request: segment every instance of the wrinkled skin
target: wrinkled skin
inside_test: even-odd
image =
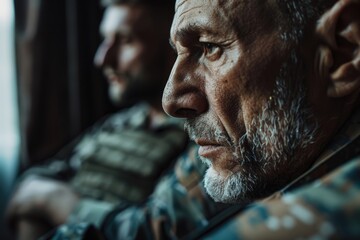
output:
[[[178,55],[163,95],[163,106],[166,112],[173,116],[187,119],[186,127],[190,135],[200,147],[199,155],[209,166],[205,179],[205,187],[214,200],[222,202],[245,202],[263,197],[280,188],[303,172],[313,161],[324,145],[336,131],[352,110],[358,93],[358,87],[352,88],[352,96],[347,99],[340,99],[328,94],[329,84],[333,80],[329,75],[329,65],[331,61],[321,48],[319,36],[310,28],[299,46],[294,42],[286,42],[281,37],[281,29],[275,17],[280,15],[277,5],[272,1],[251,1],[235,0],[231,1],[181,0],[176,3],[176,12],[171,30],[171,38],[172,44]],[[325,32],[330,32],[330,25],[324,25]],[[344,107],[349,98],[351,103]]]

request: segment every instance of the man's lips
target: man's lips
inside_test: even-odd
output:
[[[105,68],[103,72],[109,83],[125,84],[123,83],[125,83],[125,79],[123,78],[112,69],[110,68]]]
[[[205,139],[195,139],[196,144],[200,146],[198,150],[198,154],[201,156],[209,159],[213,159],[220,154],[224,147],[224,146],[214,141],[212,141]]]
[[[124,80],[118,77],[117,75],[113,74],[110,74],[106,75],[106,77],[107,78],[109,83],[118,83],[116,84],[124,83]]]

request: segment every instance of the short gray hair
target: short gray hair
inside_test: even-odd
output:
[[[162,6],[166,7],[170,6],[174,7],[175,3],[175,0],[101,0],[101,4],[106,7],[107,6],[115,4],[124,4],[122,3],[129,4],[142,4],[152,6]]]
[[[278,6],[282,15],[282,19],[284,19],[283,24],[281,24],[281,31],[282,33],[281,38],[285,41],[290,41],[298,43],[302,39],[304,35],[305,29],[307,24],[312,21],[317,21],[320,16],[336,2],[335,0],[316,0],[318,1],[310,0],[277,0]]]

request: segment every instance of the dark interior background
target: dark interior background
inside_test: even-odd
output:
[[[102,75],[101,70],[94,68],[92,60],[98,45],[101,40],[98,29],[103,11],[99,0],[14,0],[15,8],[17,70],[19,93],[20,114],[22,141],[21,158],[21,170],[35,163],[40,163],[53,155],[64,145],[102,116],[114,110],[107,97],[107,84]]]
[[[99,0],[13,0],[15,12],[15,38],[16,66],[20,122],[21,146],[17,168],[18,173],[32,165],[41,163],[54,155],[66,144],[104,115],[116,111],[107,98],[107,84],[100,70],[93,67],[93,57],[101,40],[98,29],[103,12]],[[0,215],[4,216],[5,207],[8,200],[13,182],[5,182],[6,178],[1,185],[0,208]],[[3,218],[0,218],[0,240],[16,239],[9,234]]]

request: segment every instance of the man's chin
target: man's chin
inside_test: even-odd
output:
[[[243,182],[240,173],[231,174],[227,173],[228,174],[221,173],[214,169],[213,166],[209,166],[206,172],[204,179],[204,186],[207,192],[215,202],[230,203],[237,203],[242,202],[243,188]]]
[[[207,158],[200,156],[199,157],[203,164],[207,165],[208,167],[212,167],[212,163],[211,160],[210,160]]]
[[[108,91],[109,97],[112,103],[117,106],[121,106],[123,101],[123,97],[124,89],[120,86],[116,84],[113,84],[109,86],[109,90]]]

